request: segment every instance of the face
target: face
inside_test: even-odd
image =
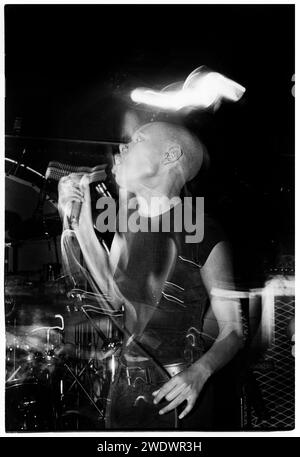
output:
[[[136,191],[141,187],[149,185],[151,178],[154,178],[159,172],[162,161],[162,146],[159,142],[154,126],[148,126],[146,125],[137,130],[132,136],[131,141],[127,144],[120,145],[120,154],[116,156],[116,163],[112,170],[115,175],[115,178],[118,185],[132,192]]]

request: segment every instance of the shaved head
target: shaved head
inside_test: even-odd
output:
[[[199,139],[192,133],[182,126],[165,122],[153,122],[144,125],[137,130],[141,132],[146,131],[155,137],[155,141],[163,147],[169,145],[177,145],[181,147],[182,155],[180,158],[180,164],[183,175],[186,182],[191,180],[196,176],[200,169],[204,160],[205,148]]]

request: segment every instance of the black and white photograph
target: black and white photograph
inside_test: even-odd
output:
[[[5,323],[5,379],[1,388],[5,393],[5,434],[16,436],[88,432],[219,432],[291,432],[295,427],[295,4],[243,4],[149,3],[45,4],[3,4],[4,20],[5,108],[5,207],[2,214],[5,226],[3,316]]]

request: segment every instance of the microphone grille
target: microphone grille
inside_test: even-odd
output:
[[[59,162],[55,161],[51,161],[48,165],[45,176],[46,180],[50,179],[52,180],[59,181],[62,177],[67,176],[72,173],[83,174],[89,174],[90,182],[101,181],[105,180],[107,175],[105,170],[107,165],[108,164],[104,164],[93,167],[81,166],[76,166],[69,164]]]

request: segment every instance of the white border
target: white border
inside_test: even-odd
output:
[[[162,439],[166,437],[197,437],[201,438],[210,437],[300,437],[300,416],[299,391],[299,364],[296,357],[296,427],[294,431],[276,432],[161,432],[149,432],[145,431],[137,432],[111,432],[107,431],[87,432],[77,432],[67,433],[63,432],[51,433],[25,433],[5,433],[4,422],[4,408],[0,406],[0,436],[13,437],[92,437],[100,439],[106,439],[110,437],[137,437],[141,438],[152,437],[161,437]],[[24,2],[19,0],[4,2],[1,0],[1,8],[0,25],[1,39],[0,44],[1,48],[0,71],[1,110],[0,119],[1,152],[0,171],[1,175],[0,204],[2,210],[4,207],[4,168],[4,103],[5,89],[4,66],[4,4],[41,4],[42,1],[30,1]],[[243,5],[248,4],[254,5],[261,4],[295,4],[295,1],[249,1],[245,2],[235,1],[207,1],[190,1],[186,2],[180,1],[126,1],[127,4],[221,4]],[[4,313],[4,306],[2,306],[0,311],[1,315],[0,320],[0,345],[1,349],[0,376],[0,405],[4,405],[4,389],[1,387],[5,385],[5,336]],[[4,269],[3,246],[0,250],[0,274],[1,300],[3,300],[3,281]],[[300,9],[296,7],[296,49],[298,49],[299,34],[298,27],[300,27],[299,14]],[[82,2],[65,0],[59,1],[43,2],[43,4],[87,4]],[[88,4],[124,4],[124,2],[110,1],[101,2],[89,0]],[[4,218],[0,217],[1,232],[2,240],[4,240]],[[296,121],[295,126],[299,125],[298,121],[299,117],[299,103],[296,103]],[[299,201],[299,187],[296,180],[296,209]],[[299,248],[298,241],[296,238],[296,266],[299,258]],[[296,233],[298,233],[299,225],[299,213],[297,210],[296,215]],[[299,176],[299,161],[296,154],[296,176]],[[296,327],[298,330],[300,317],[298,312],[296,312]],[[296,74],[299,67],[299,60],[296,53]],[[296,130],[296,143],[295,150],[298,151],[298,133]],[[298,296],[299,288],[298,282],[296,279],[296,296]]]

